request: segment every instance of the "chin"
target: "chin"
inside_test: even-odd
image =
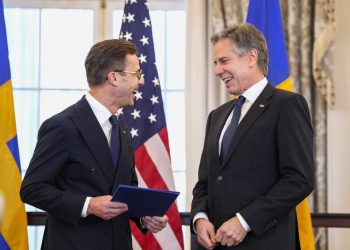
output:
[[[231,95],[238,96],[240,94],[239,91],[231,88],[227,88],[227,92]]]

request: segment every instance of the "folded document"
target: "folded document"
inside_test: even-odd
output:
[[[123,185],[119,185],[117,189],[114,193],[112,199],[114,201],[125,203],[128,205],[128,212],[130,217],[158,216],[163,216],[178,196],[179,192],[164,190],[158,190],[154,189],[142,188],[134,186]]]

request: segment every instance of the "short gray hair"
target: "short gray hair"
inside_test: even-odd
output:
[[[268,72],[268,50],[266,40],[263,34],[254,26],[248,23],[243,24],[230,27],[225,29],[218,33],[214,34],[211,38],[211,42],[215,45],[218,41],[222,39],[227,38],[232,42],[234,54],[235,53],[240,56],[244,55],[252,49],[256,49],[258,56],[258,65],[262,73],[266,76]]]

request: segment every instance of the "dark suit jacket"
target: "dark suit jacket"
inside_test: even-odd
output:
[[[38,140],[35,151],[21,186],[21,198],[25,202],[48,212],[48,217],[43,238],[42,249],[57,250],[83,249],[100,250],[131,249],[131,234],[127,213],[122,214],[113,219],[106,221],[92,215],[85,218],[81,218],[82,209],[87,195],[91,197],[112,194],[119,184],[137,185],[137,179],[134,166],[134,159],[130,133],[121,122],[120,129],[121,150],[118,171],[113,167],[111,155],[107,139],[93,112],[84,96],[82,99],[62,112],[50,118],[43,123],[38,134]]]
[[[199,168],[199,179],[194,188],[191,215],[192,221],[195,214],[201,211],[207,213],[216,230],[226,221],[239,212],[252,229],[242,243],[234,249],[255,250],[296,250],[296,225],[295,206],[303,200],[313,189],[314,164],[313,155],[313,131],[307,103],[303,97],[297,94],[277,89],[268,84],[241,121],[238,127],[229,150],[227,158],[221,163],[219,159],[218,144],[221,131],[233,107],[233,101],[228,102],[210,113],[207,123],[205,140]]]

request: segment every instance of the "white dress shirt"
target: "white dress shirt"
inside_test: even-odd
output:
[[[85,97],[92,110],[98,121],[107,139],[109,146],[110,144],[111,138],[112,126],[109,121],[110,116],[112,115],[110,111],[103,105],[98,101],[89,93],[87,93]],[[91,199],[91,197],[87,197],[84,204],[81,214],[81,217],[84,217],[88,216],[87,211],[88,206]]]
[[[261,93],[266,86],[268,82],[266,78],[264,78],[252,86],[243,93],[242,94],[246,99],[241,109],[241,115],[239,121],[240,123],[244,116],[246,115],[250,108]],[[220,156],[221,150],[221,145],[223,136],[228,127],[231,122],[233,114],[233,109],[232,111],[228,117],[222,130],[220,136],[218,144],[219,151],[218,153]],[[244,219],[239,213],[235,213],[238,219],[243,227],[247,232],[251,231],[250,227]],[[193,223],[193,227],[196,232],[194,225],[195,221],[198,219],[203,218],[208,219],[207,213],[203,212],[199,212],[194,216]]]

